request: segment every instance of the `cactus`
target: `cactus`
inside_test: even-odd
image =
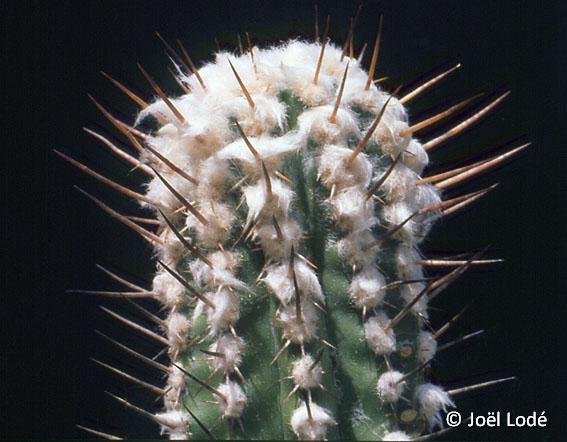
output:
[[[145,193],[137,193],[105,177],[63,153],[58,154],[93,177],[140,202],[149,219],[122,215],[90,194],[80,190],[106,212],[141,235],[155,250],[156,270],[151,288],[142,288],[104,269],[127,288],[118,292],[76,291],[124,298],[132,302],[142,297],[158,300],[166,317],[143,312],[159,325],[159,330],[149,330],[110,310],[104,310],[117,320],[166,346],[170,362],[167,366],[111,340],[148,367],[164,373],[165,386],[151,385],[105,363],[100,364],[163,397],[162,410],[144,411],[124,397],[112,397],[155,421],[170,438],[410,440],[443,426],[443,414],[459,394],[485,386],[491,382],[448,391],[427,381],[426,370],[438,350],[437,341],[459,315],[436,330],[429,325],[428,303],[472,266],[494,262],[476,253],[463,259],[429,260],[420,255],[419,246],[437,219],[455,213],[488,193],[494,186],[444,201],[442,192],[499,164],[526,147],[521,146],[495,157],[438,174],[422,177],[431,150],[472,125],[503,100],[507,93],[493,99],[444,134],[423,144],[416,137],[419,131],[461,111],[478,96],[460,102],[427,119],[410,125],[405,104],[458,68],[459,64],[402,96],[381,89],[374,76],[380,47],[381,24],[374,44],[368,73],[352,52],[352,29],[343,48],[328,41],[328,23],[323,37],[314,43],[296,40],[265,49],[250,46],[245,53],[216,52],[214,61],[196,68],[184,47],[174,48],[162,39],[171,54],[182,95],[168,98],[152,77],[138,66],[157,96],[150,104],[110,76],[106,76],[142,108],[134,125],[124,124],[93,99],[97,107],[140,155],[136,158],[93,131],[88,132],[148,177]],[[426,267],[452,268],[441,277],[430,277]],[[114,436],[87,428],[92,433],[106,437]]]

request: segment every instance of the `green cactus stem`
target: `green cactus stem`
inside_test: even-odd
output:
[[[196,69],[183,47],[179,54],[170,46],[183,95],[168,98],[146,70],[139,66],[157,97],[149,104],[112,80],[143,109],[132,126],[120,122],[95,101],[104,116],[140,151],[138,160],[96,134],[92,134],[149,176],[144,195],[111,181],[62,153],[72,164],[137,201],[154,219],[152,227],[120,214],[87,193],[104,210],[138,233],[155,248],[156,269],[151,290],[120,280],[128,291],[103,295],[157,299],[166,317],[157,319],[159,331],[143,329],[111,312],[114,317],[165,345],[171,362],[166,366],[137,357],[166,374],[165,386],[148,386],[164,397],[161,411],[143,411],[123,397],[116,399],[159,423],[161,432],[173,438],[208,439],[409,440],[443,425],[442,416],[458,393],[427,382],[425,370],[437,352],[437,340],[446,329],[432,330],[428,320],[428,303],[474,264],[483,263],[479,254],[451,264],[452,270],[438,278],[428,277],[419,248],[435,221],[466,206],[487,193],[490,188],[443,201],[442,191],[504,161],[525,146],[494,158],[436,176],[422,177],[430,150],[471,125],[500,102],[506,94],[490,102],[443,135],[422,144],[416,137],[419,131],[463,109],[472,100],[466,100],[426,120],[410,125],[404,105],[425,88],[401,96],[381,89],[373,81],[380,40],[375,44],[369,75],[359,61],[323,38],[322,43],[292,41],[268,49],[253,48],[249,54],[215,53],[215,60]],[[142,382],[120,371],[129,381]]]

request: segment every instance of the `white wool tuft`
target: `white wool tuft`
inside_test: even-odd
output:
[[[166,333],[170,348],[170,353],[176,355],[185,348],[187,335],[190,327],[190,322],[184,314],[173,312],[171,312],[165,320]]]
[[[358,186],[353,186],[342,189],[335,193],[328,201],[339,228],[353,232],[368,230],[379,221],[374,215],[374,203],[371,198],[367,199],[364,197],[366,192]]]
[[[188,175],[194,175],[195,171],[194,168],[196,163],[193,160],[188,148],[187,140],[182,138],[182,132],[173,125],[169,124],[164,126],[153,136],[150,135],[147,140],[147,144],[178,167],[185,171]],[[143,152],[142,157],[144,161],[150,164],[159,172],[167,178],[173,178],[176,174],[179,179],[186,180],[171,169],[170,166],[161,161],[156,155],[149,151]]]
[[[272,222],[272,217],[280,218],[282,216],[286,216],[293,198],[294,192],[281,180],[272,176],[270,177],[272,194],[268,196],[266,184],[264,178],[252,185],[247,186],[242,189],[248,208],[247,221],[247,225],[260,218],[260,222]]]
[[[170,410],[174,409],[178,407],[181,394],[185,391],[185,386],[186,386],[184,373],[176,367],[172,366],[168,375],[167,380],[167,385],[166,392],[164,396],[164,405],[166,409]],[[180,364],[179,360],[177,363]]]
[[[374,316],[368,319],[364,324],[364,331],[367,342],[372,351],[377,355],[387,355],[392,353],[396,348],[396,338],[393,329],[385,330],[385,328],[390,321],[384,312],[380,311]]]
[[[168,123],[160,127],[156,132],[156,133],[160,137],[155,139],[159,141],[164,139],[165,138],[169,138],[170,143],[173,139],[175,139],[179,133],[179,130],[174,124]],[[166,146],[169,144],[167,142]]]
[[[398,162],[398,163],[387,178],[382,185],[382,190],[384,191],[386,200],[390,203],[403,200],[413,191],[416,186],[416,181],[420,178],[415,172],[405,165]]]
[[[156,274],[153,280],[153,287],[152,289],[156,294],[162,303],[172,308],[184,302],[185,298],[185,287],[171,275],[165,271],[161,271]]]
[[[429,158],[427,153],[420,142],[414,139],[412,139],[406,148],[401,158],[404,164],[420,175],[429,162]]]
[[[266,134],[258,137],[247,136],[249,141],[257,152],[264,163],[268,171],[272,172],[279,167],[285,155],[298,149],[301,140],[295,132],[291,132],[276,138]],[[260,164],[246,144],[243,138],[239,137],[233,142],[224,147],[217,155],[219,160],[237,160],[242,165],[244,174],[256,177],[263,177],[263,172]]]
[[[230,131],[228,127],[227,120],[223,115],[216,115],[220,110],[217,106],[207,110],[207,103],[198,101],[193,99],[184,100],[189,106],[193,106],[193,116],[190,124],[184,128],[181,136],[187,153],[196,164],[214,154],[230,139]],[[197,113],[197,107],[202,107]]]
[[[220,353],[225,357],[212,356],[210,364],[215,372],[220,372],[224,374],[228,374],[234,372],[235,370],[240,364],[242,360],[242,355],[245,345],[244,341],[241,337],[236,337],[230,334],[224,334],[214,343],[210,346],[210,351]]]
[[[222,289],[215,293],[207,293],[203,296],[207,297],[214,305],[216,308],[206,307],[207,317],[208,323],[210,327],[211,334],[217,334],[235,325],[240,316],[240,309],[239,311],[240,301],[239,296],[235,293],[227,289]]]
[[[432,359],[435,355],[437,351],[438,344],[432,333],[422,330],[418,335],[417,349],[417,353],[418,363],[424,363]]]
[[[217,389],[224,397],[219,399],[219,408],[224,418],[228,418],[237,419],[241,416],[247,401],[246,395],[240,386],[235,382],[229,381],[217,387]]]
[[[189,421],[189,416],[186,412],[177,410],[172,410],[164,412],[155,414],[155,419],[160,423],[161,427],[161,432],[162,434],[166,433],[171,435],[176,434],[180,435],[186,433]]]
[[[400,441],[398,442],[406,441],[410,441],[412,440],[409,435],[402,431],[396,431],[387,433],[380,439],[383,441]]]
[[[167,216],[171,216],[173,211],[181,205],[179,201],[176,197],[163,183],[157,176],[143,186],[146,188],[145,196],[153,201],[159,202],[160,207]],[[170,175],[163,176],[173,188],[183,195],[187,195],[187,189],[181,188],[180,184],[184,184],[178,178],[178,176]],[[154,207],[144,202],[141,205],[150,209],[154,209]]]
[[[267,259],[282,260],[290,257],[292,245],[296,250],[302,233],[300,227],[296,221],[289,219],[287,220],[279,220],[277,221],[281,231],[281,242],[278,238],[277,232],[273,223],[262,224],[256,228],[254,237],[259,239],[264,253]]]
[[[427,420],[431,429],[435,428],[436,426],[443,427],[443,421],[440,411],[446,412],[448,407],[455,407],[454,403],[444,389],[438,386],[428,383],[416,386],[415,393],[415,397],[419,405],[421,412]]]
[[[372,113],[376,115],[380,112],[389,95],[383,91],[379,91],[375,85],[371,85],[370,90],[365,90],[366,83],[368,75],[364,71],[359,72],[349,69],[349,77],[345,85],[344,98],[346,103],[362,109],[363,111]]]
[[[229,238],[231,227],[235,217],[234,210],[227,205],[213,200],[199,201],[197,208],[208,222],[208,225],[204,225],[195,217],[191,214],[187,215],[186,226],[195,232],[198,240],[202,245],[209,248],[213,248],[217,246],[219,242],[223,243]]]
[[[368,231],[350,233],[340,240],[337,245],[339,255],[344,258],[346,262],[359,268],[368,267],[374,264],[378,247],[374,247],[365,251],[365,247],[370,244],[376,239],[372,233]]]
[[[199,185],[197,189],[197,195],[199,200],[219,200],[224,196],[226,183],[232,176],[229,170],[229,162],[220,158],[218,154],[211,157],[201,163],[197,177],[199,180]]]
[[[372,136],[372,137],[378,144],[383,153],[392,157],[395,157],[407,148],[411,140],[411,136],[402,137],[398,134],[403,130],[408,128],[407,122],[399,120],[385,114],[381,120]]]
[[[337,423],[335,421],[331,416],[328,411],[313,402],[310,402],[310,408],[312,417],[311,420],[306,406],[303,402],[293,413],[291,420],[291,425],[296,436],[302,440],[323,440],[325,436],[328,427]]]
[[[240,261],[240,257],[237,253],[229,251],[217,251],[208,255],[208,258],[211,262],[213,268],[217,268],[226,270],[230,272],[234,272],[238,268]]]
[[[392,370],[384,373],[378,378],[377,389],[378,396],[383,402],[392,403],[398,401],[402,394],[406,383],[405,381],[397,382],[402,379],[404,375],[397,371]]]
[[[255,105],[252,109],[247,101],[240,98],[235,99],[228,103],[226,107],[230,109],[231,114],[239,123],[247,135],[252,136],[257,136],[264,133],[269,132],[276,128],[283,129],[283,123],[286,113],[286,109],[285,105],[277,100],[277,98],[265,95],[255,95],[253,99]]]
[[[182,258],[184,251],[184,247],[175,234],[172,230],[168,228],[163,230],[159,236],[164,242],[163,246],[158,251],[161,260],[168,265],[174,265]]]
[[[382,214],[389,226],[388,228],[393,228],[405,221],[416,211],[416,208],[411,206],[405,201],[398,201],[383,207]],[[415,220],[419,217],[415,216],[405,223],[393,236],[402,241],[412,244],[418,244],[423,238],[419,235],[420,229],[420,223]]]
[[[330,188],[334,185],[340,188],[351,186],[360,186],[367,187],[372,177],[372,166],[365,154],[361,153],[355,158],[351,165],[347,167],[347,161],[353,152],[350,148],[337,145],[326,145],[321,152],[318,162],[318,173],[325,185]]]
[[[334,104],[309,109],[303,112],[298,119],[299,132],[303,134],[303,136],[308,137],[318,144],[345,144],[349,136],[361,137],[356,118],[349,110],[342,108],[338,110],[335,123],[328,120],[334,109]]]
[[[185,374],[178,367],[172,366],[170,368],[170,372],[168,376],[167,385],[175,389],[182,390],[185,388],[186,384]],[[176,364],[182,367],[183,365],[179,360]]]
[[[319,363],[313,366],[314,360],[310,355],[307,354],[292,363],[292,377],[295,384],[305,390],[320,387],[322,380],[323,372]]]
[[[430,207],[438,204],[442,201],[440,193],[434,186],[428,184],[416,185],[407,195],[406,199],[411,205],[417,209],[429,208]],[[429,212],[427,216],[429,218],[438,216],[433,212]]]
[[[283,305],[289,304],[295,296],[295,289],[290,269],[289,263],[271,265],[266,270],[266,274],[264,281],[267,286]],[[311,296],[320,301],[324,300],[323,293],[316,274],[308,265],[301,260],[295,258],[294,263],[294,268],[297,281],[300,291],[300,296],[302,299],[306,296]]]
[[[219,285],[241,289],[247,286],[234,275],[234,272],[238,266],[239,262],[239,256],[235,253],[227,251],[217,251],[209,254],[207,257],[212,264],[212,268],[206,263],[199,259],[194,260],[189,266],[191,272],[195,281],[200,284],[212,288]]]
[[[386,221],[393,226],[397,225],[406,220],[409,216],[418,212],[422,209],[437,205],[441,202],[440,194],[433,186],[425,185],[418,185],[410,188],[405,195],[399,194],[405,199],[395,201],[383,207],[382,214]],[[440,211],[421,214],[417,214],[395,234],[400,238],[411,244],[417,244],[421,242],[429,232],[435,220],[439,218]],[[389,186],[394,185],[393,181]]]
[[[399,99],[394,96],[392,96],[387,107],[385,114],[387,117],[404,122],[408,123],[408,116],[407,111],[403,104],[399,100]],[[390,96],[386,91],[385,96],[386,99],[390,98]],[[384,91],[379,91],[382,92],[384,95]]]
[[[361,308],[372,309],[382,302],[385,295],[383,288],[386,282],[384,276],[373,266],[365,268],[353,277],[352,281],[349,287],[349,295],[351,300],[357,308]]]
[[[305,302],[302,298],[301,305],[301,316],[299,319],[296,314],[296,308],[294,303],[284,306],[280,306],[277,313],[277,320],[282,329],[284,339],[288,339],[294,343],[301,344],[311,341],[315,336],[317,325],[317,314],[314,306],[309,302]]]
[[[283,64],[282,69],[289,87],[295,95],[301,99],[301,101],[309,106],[317,106],[329,103],[333,99],[335,91],[335,80],[321,72],[317,84],[313,84],[313,80],[315,72],[315,65],[309,66],[305,66],[305,61],[311,58],[305,58],[301,61],[297,61],[297,65]],[[288,57],[283,63],[289,62],[292,57]]]

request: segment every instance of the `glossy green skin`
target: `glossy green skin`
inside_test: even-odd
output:
[[[299,152],[288,157],[281,170],[293,181],[296,196],[292,213],[308,234],[300,252],[318,266],[317,273],[326,298],[325,313],[320,312],[318,336],[332,344],[337,350],[331,349],[316,341],[306,345],[306,351],[313,355],[325,347],[321,363],[324,371],[323,382],[324,390],[312,390],[313,401],[328,410],[338,424],[329,428],[325,437],[331,440],[380,440],[385,433],[401,429],[409,433],[420,433],[425,424],[418,418],[407,424],[399,419],[400,412],[412,406],[404,402],[400,408],[380,403],[375,390],[379,375],[387,369],[384,359],[375,357],[369,349],[364,337],[361,313],[351,305],[347,292],[353,270],[346,267],[336,251],[336,240],[341,236],[323,203],[329,192],[317,181],[315,169],[306,170],[306,161]],[[301,398],[299,393],[286,400],[293,387],[292,381],[286,378],[291,374],[291,363],[299,354],[299,349],[292,345],[271,365],[271,361],[283,344],[280,331],[275,324],[277,300],[271,297],[264,285],[255,281],[264,264],[263,253],[252,244],[240,244],[234,249],[242,256],[239,276],[254,292],[241,292],[241,316],[236,327],[237,334],[246,341],[246,348],[240,369],[247,382],[243,385],[248,401],[240,422],[222,420],[213,394],[188,378],[184,403],[213,434],[217,439],[296,439],[290,425],[290,419]],[[185,368],[199,379],[206,380],[213,386],[223,382],[223,375],[217,374],[212,377],[210,367],[202,359],[206,356],[199,350],[208,348],[213,340],[208,338],[190,348],[182,358]],[[413,349],[411,354],[415,356],[415,338],[418,332],[417,321],[409,314],[396,329],[397,336]],[[286,90],[279,97],[288,105],[287,130],[294,129],[299,114],[305,107]],[[390,279],[395,279],[395,269],[391,260],[397,244],[392,240],[385,247],[377,263]],[[413,356],[404,358],[395,353],[390,359],[398,371],[409,371],[417,364]],[[192,329],[190,339],[207,334],[205,319],[201,316]],[[210,439],[201,427],[191,418],[190,429],[194,439]],[[365,152],[375,155],[376,162],[390,161],[379,157],[377,144],[370,143]],[[361,128],[375,115],[359,113]],[[409,399],[417,377],[409,382],[406,395]],[[310,155],[318,148],[311,142],[306,155]],[[241,209],[241,219],[245,220],[245,209]],[[235,231],[233,235],[236,239],[241,232]]]

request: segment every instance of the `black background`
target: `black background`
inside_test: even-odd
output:
[[[123,392],[123,384],[88,360],[91,355],[116,363],[121,356],[94,334],[94,328],[131,342],[134,347],[149,354],[157,348],[138,340],[113,323],[97,307],[113,302],[64,294],[67,288],[105,288],[111,285],[93,265],[100,262],[142,278],[149,274],[151,253],[137,237],[103,214],[71,187],[78,184],[125,211],[134,207],[55,157],[52,147],[71,153],[113,177],[136,186],[136,174],[123,178],[124,167],[82,132],[82,126],[107,127],[85,95],[90,91],[130,121],[136,109],[98,73],[102,69],[122,80],[148,99],[149,89],[134,65],[140,60],[170,93],[177,90],[166,69],[167,59],[153,33],[157,30],[169,38],[182,38],[195,60],[209,59],[215,37],[227,48],[235,44],[236,32],[250,31],[256,43],[273,42],[299,35],[313,35],[313,3],[309,1],[159,1],[114,1],[2,2],[3,102],[2,175],[4,258],[1,307],[2,341],[0,434],[5,437],[84,437],[73,425],[81,423],[136,436],[155,433],[153,425],[114,404],[102,391]],[[479,155],[519,135],[534,142],[530,150],[505,168],[480,179],[474,188],[500,180],[501,186],[472,209],[438,225],[424,247],[425,251],[468,251],[492,245],[489,255],[506,258],[506,263],[467,274],[435,303],[434,325],[473,299],[473,305],[451,336],[486,328],[486,337],[443,353],[433,369],[435,379],[451,387],[508,375],[518,375],[519,381],[461,398],[460,409],[478,411],[547,412],[548,429],[460,429],[445,437],[466,440],[557,440],[561,433],[565,366],[561,367],[565,330],[558,327],[565,313],[564,255],[565,138],[561,137],[565,115],[564,71],[559,68],[565,57],[564,9],[555,1],[435,1],[366,2],[356,36],[357,48],[374,38],[378,14],[384,12],[385,20],[379,75],[389,75],[388,87],[405,84],[440,64],[462,61],[462,71],[410,106],[414,121],[429,110],[477,93],[510,89],[513,93],[499,110],[475,128],[432,154],[433,169]],[[318,2],[322,20],[327,13],[332,15],[331,37],[338,43],[344,39],[348,19],[359,2]],[[152,407],[152,398],[132,387],[127,394],[135,402]],[[144,377],[136,363],[120,360],[119,364]]]

